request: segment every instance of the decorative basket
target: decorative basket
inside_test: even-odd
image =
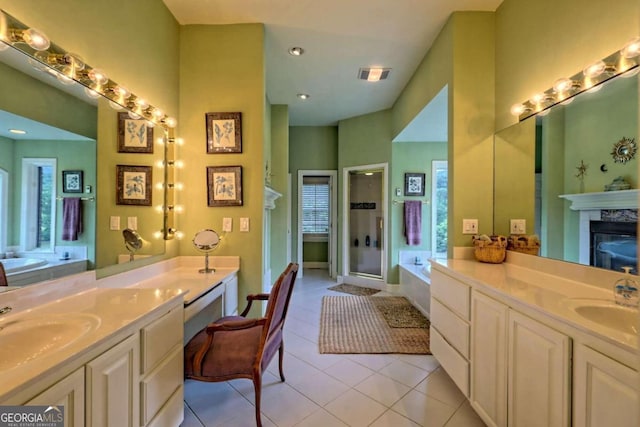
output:
[[[517,252],[532,255],[538,255],[540,247],[540,241],[537,235],[532,235],[529,236],[525,235],[511,235],[508,239],[507,249]]]
[[[474,254],[477,261],[496,264],[501,263],[505,260],[506,254],[507,240],[505,236],[497,235],[499,236],[490,236],[482,235],[482,236],[473,236]]]

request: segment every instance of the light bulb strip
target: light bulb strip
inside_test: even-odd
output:
[[[6,31],[0,34],[0,40],[18,50],[26,54],[57,73],[84,86],[90,90],[101,95],[120,106],[124,109],[143,116],[148,120],[165,128],[175,127],[177,123],[175,119],[163,113],[154,115],[141,114],[141,111],[161,112],[162,110],[145,102],[144,107],[135,104],[135,100],[143,98],[129,92],[125,93],[121,92],[122,86],[106,77],[103,73],[87,64],[77,55],[69,52],[57,45],[49,41],[47,37],[41,32],[29,27],[0,8],[0,29],[4,26]],[[99,76],[95,76],[94,70],[98,72]]]
[[[620,50],[599,61],[593,63],[580,72],[568,78],[557,79],[553,87],[535,95],[520,104],[516,104],[511,107],[511,113],[521,121],[540,113],[557,104],[567,102],[580,93],[590,90],[619,75],[626,73],[640,65],[640,37],[634,39],[628,43]]]

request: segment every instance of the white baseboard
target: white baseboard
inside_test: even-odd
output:
[[[329,265],[328,262],[303,262],[303,268],[316,269],[328,269]]]

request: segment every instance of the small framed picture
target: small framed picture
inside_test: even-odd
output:
[[[425,173],[405,173],[405,183],[404,196],[425,196]]]
[[[225,113],[206,113],[207,154],[218,153],[242,153],[242,137],[241,112],[227,112]]]
[[[209,166],[207,169],[207,195],[209,207],[232,206],[243,206],[242,191],[242,166]]]
[[[147,125],[147,120],[143,119],[132,119],[125,111],[118,113],[118,152],[125,153],[153,153],[153,128]]]
[[[63,193],[83,193],[83,170],[68,170],[62,172],[63,184]]]
[[[152,166],[116,165],[116,204],[121,205],[127,205],[152,206]]]

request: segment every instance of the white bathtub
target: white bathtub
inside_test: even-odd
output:
[[[10,274],[33,269],[39,267],[46,265],[48,263],[45,259],[25,258],[10,258],[0,260],[0,263],[2,263],[7,275]]]

